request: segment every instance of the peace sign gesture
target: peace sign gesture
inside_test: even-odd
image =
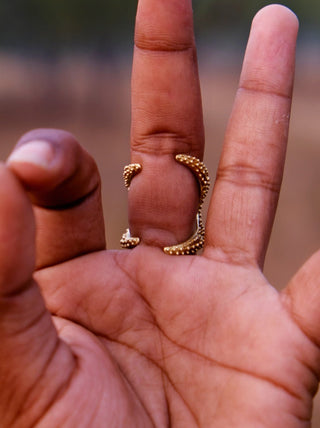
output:
[[[117,251],[105,250],[99,175],[94,162],[69,133],[42,129],[26,133],[0,171],[0,380],[0,419],[2,428],[57,427],[215,427],[275,427],[298,428],[310,425],[312,399],[317,387],[320,363],[319,254],[314,255],[280,294],[269,284],[261,272],[275,213],[282,175],[288,131],[294,66],[295,43],[298,25],[295,16],[283,6],[270,6],[259,12],[253,22],[238,90],[226,135],[207,219],[205,246],[202,255],[167,255],[162,248],[184,242],[192,235],[199,203],[199,186],[191,169],[175,161],[175,156],[180,153],[202,159],[204,140],[200,95],[190,0],[140,0],[137,15],[132,85],[131,161],[142,166],[141,172],[132,178],[129,194],[129,223],[131,235],[140,239],[135,248]]]

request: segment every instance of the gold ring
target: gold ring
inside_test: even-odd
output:
[[[179,154],[175,156],[175,160],[190,169],[195,176],[199,185],[200,194],[198,211],[196,218],[196,230],[192,236],[186,241],[176,245],[164,247],[163,250],[167,255],[190,255],[194,254],[203,247],[205,238],[205,230],[203,224],[201,211],[204,200],[208,192],[210,184],[210,180],[208,170],[202,161],[195,157],[183,154]],[[125,166],[123,175],[125,184],[128,189],[134,176],[141,172],[142,166],[136,163]],[[122,236],[120,243],[123,248],[135,248],[140,242],[140,238],[131,236],[129,228]]]

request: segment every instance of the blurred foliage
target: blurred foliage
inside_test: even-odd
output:
[[[101,53],[112,52],[112,47],[123,41],[128,41],[132,39],[134,24],[134,18],[137,1],[129,0],[0,0],[0,47],[21,51],[26,50],[51,54],[72,49],[89,49]],[[195,27],[198,35],[207,34],[213,31],[236,33],[243,30],[247,31],[252,18],[259,8],[271,2],[260,0],[194,0],[193,5],[195,13]],[[282,3],[294,10],[307,28],[317,31],[320,24],[320,0],[286,0]]]
[[[219,30],[230,29],[240,30],[244,28],[247,28],[256,12],[261,8],[274,2],[262,0],[194,0],[196,26],[209,30],[214,27]],[[320,4],[319,0],[310,0],[306,1],[296,0],[284,0],[280,2],[294,11],[298,16],[300,21],[309,29],[313,31],[319,31],[320,25]]]
[[[28,50],[52,53],[59,51],[76,47],[92,47],[98,50],[102,50],[107,42],[110,44],[133,30],[136,3],[131,0],[127,1],[111,0],[1,0],[0,5],[0,46],[21,50]]]

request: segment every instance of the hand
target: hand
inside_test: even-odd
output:
[[[189,170],[174,161],[174,153],[186,153],[202,158],[204,138],[192,22],[191,2],[187,0],[140,0],[137,17],[132,86],[132,161],[143,164],[143,172],[133,179],[129,194],[129,217],[132,234],[141,237],[142,243],[133,250],[105,251],[99,176],[94,162],[69,133],[53,130],[36,130],[24,136],[0,171],[0,338],[0,421],[3,428],[54,427],[215,427],[278,427],[295,428],[309,426],[313,396],[317,388],[320,363],[320,294],[319,279],[320,253],[315,254],[295,276],[285,290],[279,293],[264,279],[262,268],[280,189],[288,130],[294,67],[294,51],[298,24],[293,14],[282,6],[271,6],[260,11],[254,20],[233,110],[227,131],[206,225],[206,246],[202,256],[166,256],[159,247],[183,241],[191,234],[198,202],[197,184]]]

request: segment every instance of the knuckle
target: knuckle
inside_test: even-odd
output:
[[[244,82],[241,85],[238,89],[238,92],[244,91],[249,92],[256,94],[268,95],[272,97],[282,98],[286,100],[291,100],[291,96],[284,92],[279,89],[279,85],[270,81],[266,78],[267,79],[260,78],[254,78],[248,79]]]
[[[131,144],[132,150],[140,153],[151,154],[171,154],[180,152],[185,153],[196,153],[195,149],[196,145],[194,142],[194,137],[189,135],[183,135],[178,133],[172,132],[168,132],[160,131],[148,134],[142,135],[137,136],[133,138]]]
[[[141,50],[153,52],[167,52],[169,53],[194,51],[194,43],[189,40],[173,40],[172,37],[167,36],[158,34],[159,35],[147,35],[143,33],[137,33],[135,37],[135,47]]]
[[[217,173],[217,181],[226,181],[241,187],[257,187],[277,194],[280,192],[281,182],[281,178],[274,177],[270,174],[260,168],[244,163],[235,164],[223,166],[220,167]]]

